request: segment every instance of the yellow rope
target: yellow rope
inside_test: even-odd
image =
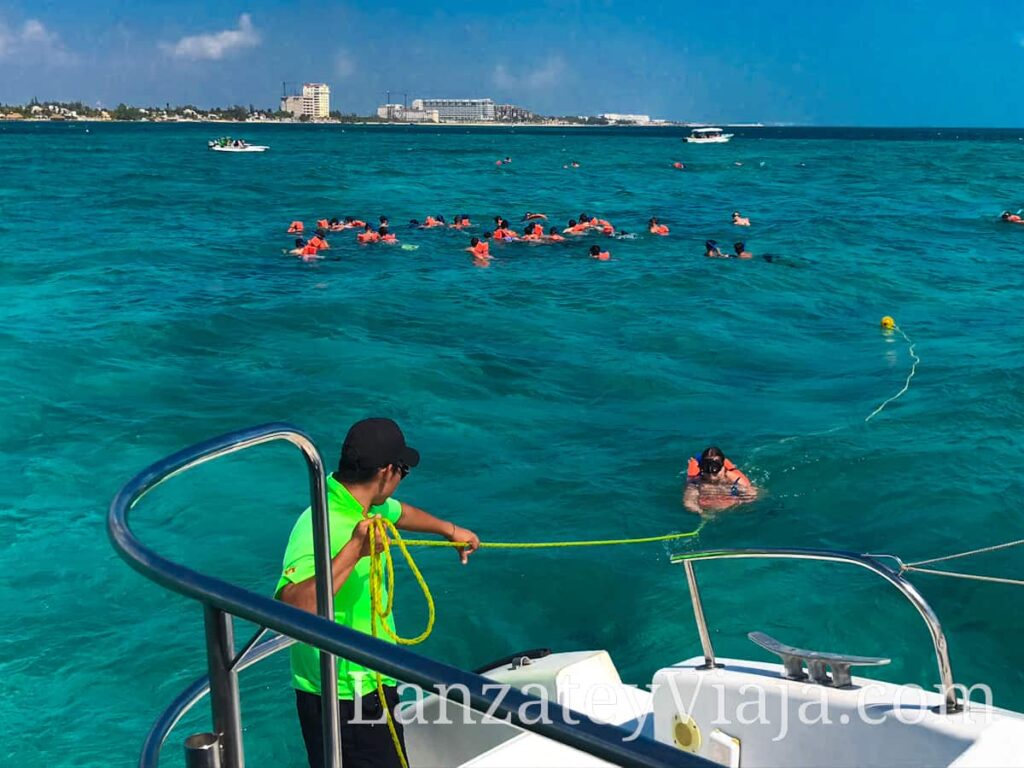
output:
[[[416,645],[427,639],[431,633],[435,622],[435,604],[428,585],[408,550],[409,546],[465,548],[467,543],[436,540],[403,540],[398,530],[392,522],[380,516],[371,517],[368,531],[370,556],[369,588],[371,605],[371,634],[378,637],[380,627],[396,643],[402,645]],[[391,543],[396,544],[407,562],[425,598],[428,612],[426,627],[418,636],[407,638],[399,636],[391,627],[388,621],[394,602],[394,569]],[[695,531],[629,539],[540,542],[480,542],[480,548],[509,549],[529,549],[640,544],[675,540],[697,536],[706,522],[702,521]],[[376,671],[376,689],[397,754],[403,768],[409,768],[385,695],[382,675]]]

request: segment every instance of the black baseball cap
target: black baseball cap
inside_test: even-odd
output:
[[[398,463],[403,464],[411,468],[417,466],[420,459],[419,452],[406,444],[404,436],[396,422],[388,418],[368,418],[353,424],[349,430],[343,443],[339,467],[353,467],[363,469],[376,469]]]

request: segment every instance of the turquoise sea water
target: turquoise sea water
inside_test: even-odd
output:
[[[145,582],[114,555],[103,529],[106,507],[120,484],[145,465],[188,444],[243,425],[286,419],[312,432],[331,463],[349,422],[368,414],[393,415],[425,457],[399,496],[498,541],[643,536],[688,529],[697,523],[678,503],[686,456],[717,443],[767,491],[763,501],[716,517],[693,546],[821,546],[923,558],[1024,536],[1024,361],[1024,228],[996,222],[999,211],[1023,206],[1024,132],[750,129],[725,146],[685,146],[678,130],[497,130],[244,126],[244,136],[273,148],[265,155],[216,155],[205,150],[210,126],[0,124],[0,460],[0,600],[6,625],[0,639],[0,765],[129,766],[155,716],[205,665],[199,607]],[[416,553],[438,600],[438,626],[422,652],[466,667],[525,647],[608,648],[628,682],[645,683],[657,667],[700,653],[682,573],[667,561],[673,547],[480,552],[464,570],[450,551]],[[867,574],[823,565],[711,563],[699,569],[718,653],[764,658],[744,637],[760,629],[793,644],[894,657],[885,679],[931,686],[937,680],[927,633],[909,605]],[[148,496],[133,515],[139,534],[169,555],[264,592],[273,590],[287,533],[306,502],[302,462],[286,448],[268,448],[203,467]],[[959,682],[992,684],[997,705],[1024,708],[1023,591],[1010,587],[915,576],[944,621]],[[584,256],[593,238],[561,247],[496,246],[491,268],[474,269],[463,251],[468,234],[404,229],[407,219],[467,212],[480,225],[499,212],[515,223],[525,210],[542,210],[560,223],[583,210],[637,232],[652,214],[671,226],[671,237],[609,242],[614,260],[599,264]],[[303,755],[283,656],[242,676],[246,747],[251,765],[302,766]],[[415,251],[357,247],[349,234],[332,239],[331,260],[309,266],[281,254],[290,220],[384,213]],[[912,362],[904,339],[877,330],[884,314],[894,315],[922,359],[908,392],[868,423],[864,417],[903,386]],[[707,238],[779,256],[778,263],[705,260],[700,254]],[[411,579],[399,584],[399,630],[418,632],[424,614]],[[956,564],[977,572],[1020,576],[1020,556],[1012,550]],[[178,764],[182,737],[207,725],[203,706],[172,737],[166,764]],[[728,224],[734,208],[754,221],[745,231]]]

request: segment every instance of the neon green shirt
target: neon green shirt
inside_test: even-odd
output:
[[[343,585],[336,590],[334,604],[336,622],[367,634],[371,634],[371,606],[369,590],[369,558],[361,558]],[[315,572],[311,508],[307,508],[299,517],[290,535],[283,562],[283,572],[275,590],[276,597],[288,583],[298,583],[313,577]],[[349,540],[355,527],[363,517],[361,505],[342,484],[329,475],[326,484],[332,559]],[[293,688],[316,694],[321,692],[319,650],[305,644],[297,643],[290,648]],[[363,696],[375,689],[376,679],[372,671],[358,664],[339,657],[337,661],[338,671],[338,694],[340,699],[353,699],[357,688]],[[389,498],[384,504],[371,507],[369,512],[397,523],[401,515],[401,503]],[[393,679],[384,676],[384,685],[397,685]],[[380,639],[393,642],[384,632],[379,631]],[[386,618],[393,631],[393,617]]]

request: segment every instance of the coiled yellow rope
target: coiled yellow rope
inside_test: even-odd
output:
[[[369,587],[371,606],[371,634],[378,638],[380,628],[396,643],[402,645],[416,645],[427,639],[431,633],[435,622],[435,604],[428,586],[408,549],[409,546],[465,548],[466,543],[436,540],[403,540],[398,530],[392,522],[380,516],[371,517],[368,534],[370,555]],[[396,544],[407,562],[425,599],[428,613],[426,626],[418,636],[406,638],[399,635],[391,628],[388,619],[393,608],[394,590],[394,569],[391,545]],[[541,542],[480,542],[480,548],[507,549],[529,549],[640,544],[675,540],[697,536],[706,522],[702,521],[695,531],[629,539]],[[398,757],[403,768],[409,768],[385,695],[382,675],[376,671],[376,689]]]

